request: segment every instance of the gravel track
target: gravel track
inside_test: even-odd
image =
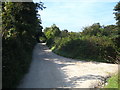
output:
[[[23,80],[21,80],[20,85],[19,84],[18,88],[94,88],[94,86],[101,82],[103,82],[105,78],[112,75],[113,74],[118,72],[118,65],[116,64],[112,64],[96,62],[93,62],[79,61],[67,58],[59,56],[55,54],[45,46],[45,43],[38,43],[35,47],[33,53],[33,58],[32,62],[30,66],[29,72],[24,76]]]

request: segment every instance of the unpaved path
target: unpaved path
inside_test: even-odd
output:
[[[63,57],[57,55],[52,52],[46,47],[44,43],[40,44],[37,44],[35,47],[33,54],[33,58],[29,71],[25,76],[18,87],[19,88],[92,88],[99,82],[103,81],[104,77],[106,77],[112,74],[117,72],[118,68],[118,65],[113,64],[101,63],[93,62],[77,61]]]

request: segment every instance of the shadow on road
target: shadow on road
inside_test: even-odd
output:
[[[33,58],[29,71],[29,73],[25,75],[25,76],[21,82],[21,83],[18,88],[61,88],[65,87],[72,88],[70,87],[74,88],[77,84],[76,82],[82,83],[88,80],[99,80],[103,81],[104,79],[104,77],[100,75],[96,75],[88,74],[81,76],[74,76],[70,78],[68,78],[68,77],[61,68],[63,68],[71,65],[75,65],[75,63],[70,63],[73,62],[78,62],[78,61],[74,61],[74,60],[62,57],[55,54],[48,49],[49,48],[45,46],[45,44],[38,43],[35,47],[34,51],[33,52]],[[84,61],[80,61],[82,63],[89,63],[85,61]],[[94,64],[100,64],[98,63],[94,62],[96,63]]]

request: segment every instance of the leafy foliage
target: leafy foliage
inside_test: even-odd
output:
[[[119,31],[118,29],[118,37],[114,38],[114,41],[120,53],[120,2],[117,2],[119,3],[115,6],[114,10],[117,11],[115,13],[115,17],[117,21],[117,23],[116,23],[118,27]],[[120,57],[119,56],[119,58],[120,58]]]
[[[117,24],[120,28],[120,2],[117,2],[119,3],[115,6],[114,10],[116,11],[115,14],[116,17],[115,17],[117,21]]]
[[[96,35],[100,33],[100,32],[99,28],[100,30],[100,24],[98,23],[93,24],[92,26],[86,27],[84,28],[83,33],[85,36],[86,34],[91,36],[93,36],[91,35],[98,36]]]
[[[50,45],[54,44],[54,38],[60,35],[61,32],[59,28],[54,24],[50,27],[48,27],[44,29],[44,32],[47,39],[47,45],[52,46]]]
[[[55,35],[54,33],[54,38],[51,39],[52,35],[53,32],[51,31],[50,26],[48,30],[47,28],[47,32],[46,34],[46,29],[44,30],[47,37],[48,38],[47,43],[49,43],[48,46],[53,47],[55,47],[51,49],[58,54],[69,57],[73,58],[82,59],[86,59],[98,61],[113,63],[118,63],[119,61],[119,52],[114,42],[114,38],[118,36],[117,31],[118,33],[118,29],[117,26],[114,25],[102,26],[98,23],[96,23],[91,26],[85,27],[82,32],[77,32],[79,33],[73,32],[69,32],[64,30],[59,33],[59,35]],[[54,29],[54,28],[52,29],[53,31]]]
[[[37,31],[42,32],[42,27],[41,29],[40,22],[41,22],[38,15],[37,16],[38,8],[38,4],[36,4],[32,2],[3,2],[2,5],[2,22],[3,20],[2,27],[2,45],[3,43],[2,52],[3,53],[2,56],[3,63],[2,65],[3,73],[2,71],[3,77],[3,84],[2,82],[3,88],[15,88],[19,83],[19,82],[23,76],[27,71],[31,61],[32,57],[32,50],[36,42],[35,38]],[[42,7],[40,6],[40,8],[44,8]]]

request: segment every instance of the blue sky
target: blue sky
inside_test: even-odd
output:
[[[116,5],[119,0],[41,0],[44,4],[47,8],[42,11],[39,10],[39,14],[41,15],[42,23],[43,28],[51,26],[52,24],[56,24],[61,30],[67,29],[68,31],[72,31],[77,32],[82,31],[82,28],[86,26],[92,25],[94,23],[98,23],[98,22],[102,25],[108,25],[115,24],[116,22],[114,17],[115,17],[113,13],[114,6]],[[39,2],[40,0],[32,0],[35,2]]]

